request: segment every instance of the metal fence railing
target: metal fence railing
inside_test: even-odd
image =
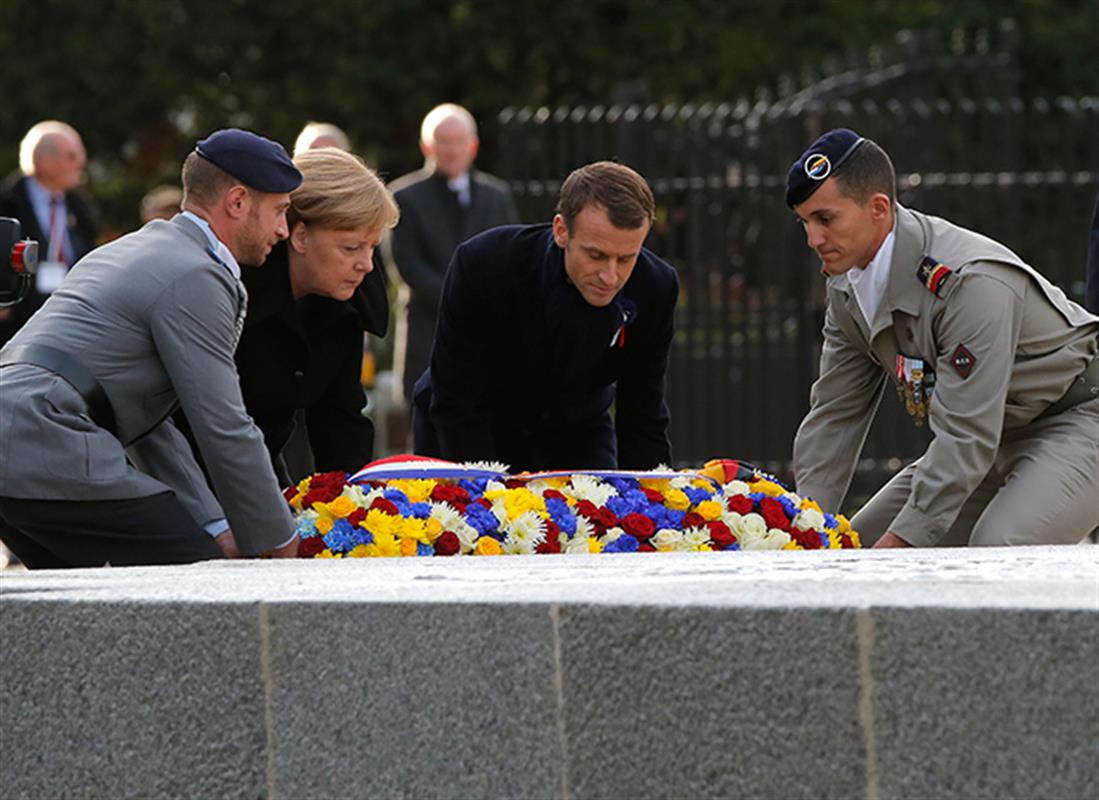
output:
[[[835,126],[848,126],[877,141],[891,154],[897,169],[901,204],[948,218],[1005,242],[1074,297],[1082,298],[1084,247],[1099,180],[1099,98],[1017,98],[1010,36],[1002,36],[997,48],[981,37],[945,44],[903,36],[894,55],[871,54],[862,65],[847,65],[797,91],[759,92],[755,99],[719,104],[503,110],[495,122],[496,173],[508,177],[524,220],[549,220],[560,182],[575,166],[613,157],[638,169],[650,182],[658,199],[659,217],[647,245],[679,269],[682,288],[669,380],[673,445],[677,462],[694,464],[719,454],[753,460],[780,474],[788,470],[793,434],[807,408],[809,387],[817,372],[824,286],[802,233],[782,199],[787,166],[816,135]],[[911,425],[898,403],[887,395],[859,466],[867,481],[878,481],[923,450],[928,433]]]

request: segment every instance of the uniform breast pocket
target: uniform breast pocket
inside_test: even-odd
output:
[[[114,436],[97,425],[90,417],[85,401],[67,382],[59,377],[44,395],[42,413],[38,415],[39,451],[43,457],[45,470],[56,478],[81,482],[101,482],[117,480],[124,476],[127,468],[124,454],[120,444]]]

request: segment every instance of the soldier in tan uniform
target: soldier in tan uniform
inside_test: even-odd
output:
[[[799,219],[827,277],[827,307],[819,378],[811,390],[811,407],[794,440],[794,466],[798,492],[829,508],[838,508],[848,488],[865,437],[887,383],[893,383],[917,424],[928,423],[935,437],[923,455],[892,478],[852,519],[863,540],[877,547],[1080,543],[1099,523],[1099,321],[1004,246],[975,232],[897,205],[893,167],[882,148],[849,130],[838,129],[821,136],[790,168],[785,199]]]

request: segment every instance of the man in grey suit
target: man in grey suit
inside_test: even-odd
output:
[[[260,433],[245,411],[233,357],[247,303],[238,263],[261,264],[274,243],[286,237],[289,194],[302,178],[281,146],[248,131],[222,130],[199,142],[182,167],[183,212],[169,221],[158,220],[96,250],[77,263],[45,304],[0,353],[0,538],[30,568],[191,562],[216,557],[264,554],[293,558],[298,544],[289,510],[281,495]],[[180,405],[190,422],[218,497],[211,493],[186,441],[168,417]]]
[[[398,291],[395,360],[399,372],[398,383],[410,403],[414,384],[429,364],[443,280],[452,254],[459,244],[482,230],[519,221],[511,194],[504,181],[471,168],[479,146],[476,122],[468,110],[448,102],[436,107],[422,120],[420,148],[425,158],[425,167],[391,182],[390,187],[401,209],[401,218],[390,239],[390,256],[403,281]]]

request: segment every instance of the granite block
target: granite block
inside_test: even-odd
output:
[[[559,796],[561,762],[555,724],[554,664],[550,618],[546,606],[453,604],[279,604],[269,606],[276,796],[296,800],[362,797],[409,798],[534,798]]]
[[[0,750],[0,793],[5,798],[98,798],[261,797],[265,795],[263,689],[260,676],[256,606],[185,604],[38,603],[4,603],[0,619],[4,642],[0,649]]]
[[[568,784],[572,798],[857,797],[864,794],[866,757],[858,714],[859,664],[854,612],[833,610],[712,608],[611,608],[590,606],[560,609],[564,731],[568,756]]]
[[[1065,610],[1029,611],[944,609],[916,612],[906,609],[874,609],[873,702],[879,791],[882,798],[1099,798],[1099,617],[1094,612]]]

